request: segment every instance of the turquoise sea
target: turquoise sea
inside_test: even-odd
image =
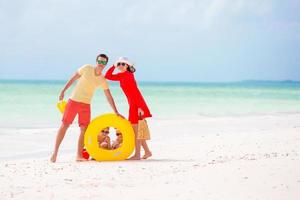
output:
[[[193,118],[201,116],[217,117],[223,116],[263,115],[267,114],[296,113],[300,113],[300,82],[284,81],[280,82],[272,81],[241,81],[243,82],[221,83],[174,83],[152,82],[139,82],[139,86],[148,104],[153,115],[154,119],[162,120],[186,118]],[[56,107],[60,90],[64,87],[65,81],[33,81],[11,80],[0,80],[0,128],[36,128],[57,127],[60,122],[61,116]],[[112,111],[105,98],[102,91],[98,90],[92,102],[92,115],[95,116]],[[115,99],[118,108],[123,115],[127,116],[128,105],[126,99],[118,85],[110,82],[110,88]],[[72,88],[66,93],[66,98],[71,92]]]

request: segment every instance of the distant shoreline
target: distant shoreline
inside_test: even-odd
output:
[[[219,81],[221,82],[213,81],[163,81],[140,81],[138,80],[139,83],[144,84],[159,84],[170,85],[183,84],[190,85],[194,84],[205,85],[207,84],[212,85],[218,85],[222,84],[228,85],[245,84],[249,85],[256,84],[254,85],[262,84],[260,85],[275,84],[300,84],[300,79],[299,81],[295,80],[251,80],[231,81]],[[36,83],[42,83],[61,84],[66,83],[67,80],[43,79],[45,80],[24,79],[0,79],[0,83],[20,83],[24,84],[29,83],[27,84]]]

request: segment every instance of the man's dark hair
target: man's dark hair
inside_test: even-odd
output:
[[[99,57],[105,58],[108,63],[108,61],[109,59],[107,55],[103,54],[99,54],[96,58],[96,62],[97,62]]]

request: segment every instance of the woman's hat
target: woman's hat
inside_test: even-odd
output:
[[[134,65],[129,61],[127,57],[120,57],[115,63],[116,66],[118,63],[125,63],[129,65],[130,66]]]

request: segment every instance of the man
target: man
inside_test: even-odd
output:
[[[79,161],[86,161],[82,156],[84,134],[87,127],[90,122],[90,115],[91,117],[90,106],[91,100],[94,94],[95,90],[99,87],[103,89],[109,103],[116,114],[122,117],[118,112],[113,99],[110,92],[107,81],[102,74],[102,72],[108,61],[108,57],[104,54],[101,54],[96,57],[96,66],[88,64],[81,67],[77,71],[66,84],[59,96],[59,100],[63,100],[65,91],[77,80],[78,81],[72,93],[66,106],[62,120],[62,123],[58,131],[56,138],[55,147],[52,155],[50,159],[52,162],[56,162],[59,147],[64,137],[67,130],[72,123],[76,115],[78,115],[78,121],[80,129],[80,135],[78,141],[77,155],[76,160]]]

